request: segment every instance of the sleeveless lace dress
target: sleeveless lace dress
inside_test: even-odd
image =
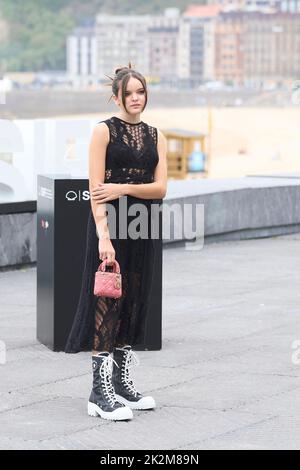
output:
[[[115,299],[107,297],[97,297],[93,295],[94,277],[100,263],[98,245],[98,238],[94,219],[91,208],[88,216],[85,259],[80,296],[72,327],[65,348],[65,353],[74,353],[87,350],[107,351],[112,352],[114,347],[120,347],[126,344],[134,345],[144,344],[148,302],[152,287],[154,258],[158,256],[157,247],[151,233],[151,205],[163,203],[161,199],[143,199],[130,196],[124,196],[109,202],[115,208],[117,217],[113,220],[107,217],[109,230],[112,244],[115,250],[115,258],[119,263],[122,276],[122,297]],[[159,159],[157,148],[157,129],[143,122],[132,124],[124,121],[114,116],[104,121],[109,128],[110,138],[106,153],[105,178],[104,183],[118,183],[141,184],[154,182],[154,171]],[[131,221],[137,218],[139,213],[127,216],[127,212],[131,205],[136,203],[143,204],[147,211],[148,222],[147,227],[143,227],[143,234],[138,238],[119,236],[119,229],[121,224],[126,225],[126,231]],[[123,203],[125,197],[127,202],[126,218],[119,219],[119,214],[121,210],[121,198]],[[114,238],[110,233],[115,229]],[[142,233],[142,228],[136,229]],[[108,265],[107,270],[113,270]]]

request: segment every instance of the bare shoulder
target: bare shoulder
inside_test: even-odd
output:
[[[94,141],[99,142],[103,145],[105,144],[106,146],[109,142],[110,138],[109,131],[109,129],[106,123],[104,122],[100,122],[96,124],[93,130],[93,134],[92,137]]]

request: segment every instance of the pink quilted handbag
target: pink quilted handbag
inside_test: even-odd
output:
[[[95,274],[94,293],[95,296],[102,296],[114,298],[118,298],[122,296],[122,276],[121,276],[119,263],[115,259],[113,266],[113,272],[107,272],[105,271],[107,263],[107,260],[103,260]]]

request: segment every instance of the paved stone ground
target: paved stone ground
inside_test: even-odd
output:
[[[87,416],[86,406],[92,384],[90,353],[69,354],[52,352],[35,340],[36,268],[0,272],[0,338],[6,342],[7,350],[6,364],[0,365],[0,449],[7,449],[212,449],[300,449],[300,365],[297,360],[300,356],[292,347],[293,342],[300,339],[300,301],[299,278],[300,234],[282,237],[205,245],[204,249],[198,252],[187,251],[182,248],[168,248],[164,250],[163,350],[138,352],[141,363],[135,370],[136,383],[139,389],[154,396],[158,405],[156,410],[134,412],[134,419],[129,422],[111,422]]]

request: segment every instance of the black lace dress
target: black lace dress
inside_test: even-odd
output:
[[[114,346],[118,347],[128,344],[133,346],[143,344],[146,325],[148,300],[151,293],[154,259],[158,255],[151,229],[151,208],[153,204],[160,204],[162,199],[143,199],[130,196],[123,196],[118,199],[109,202],[115,208],[117,216],[114,220],[107,217],[111,241],[116,253],[115,257],[119,264],[122,276],[122,297],[115,299],[107,297],[97,297],[93,295],[94,277],[100,263],[98,245],[98,238],[94,219],[91,208],[88,217],[85,261],[80,296],[77,309],[65,349],[65,353],[74,353],[85,350],[107,351],[112,352]],[[110,132],[110,140],[107,147],[104,183],[122,183],[139,184],[150,183],[154,181],[154,171],[159,159],[157,149],[157,129],[143,122],[134,124],[128,123],[116,117],[105,120]],[[143,204],[147,211],[148,222],[147,227],[143,227],[143,234],[138,238],[119,236],[119,226],[125,222],[126,230],[132,220],[138,217],[138,213],[121,218],[121,224],[118,216],[121,209],[121,201],[125,202],[126,197],[127,211],[135,203]],[[111,235],[113,228],[115,233]],[[111,270],[111,266],[106,269]]]

